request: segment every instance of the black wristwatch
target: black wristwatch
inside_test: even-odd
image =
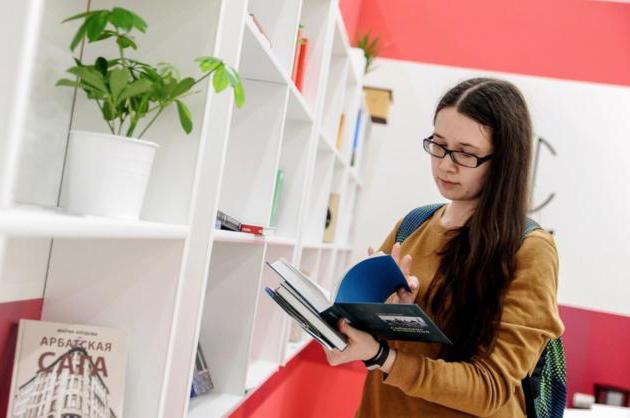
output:
[[[374,370],[379,368],[383,366],[389,355],[390,349],[386,341],[380,339],[379,344],[380,344],[379,349],[375,356],[367,360],[363,360],[363,364],[364,363],[368,370]]]

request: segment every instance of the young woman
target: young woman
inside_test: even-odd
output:
[[[388,354],[380,368],[369,372],[356,418],[423,417],[525,417],[525,405],[521,381],[534,367],[547,341],[561,335],[564,329],[557,310],[558,257],[553,237],[542,230],[531,231],[522,241],[528,206],[528,184],[532,143],[532,125],[524,98],[515,86],[505,81],[485,78],[476,78],[462,82],[447,92],[440,101],[434,115],[434,132],[421,143],[431,157],[432,174],[441,195],[449,201],[401,244],[394,244],[401,217],[379,250],[393,256],[406,276],[412,292],[401,290],[388,300],[395,303],[417,303],[430,314],[451,340],[453,345],[390,341]],[[326,352],[330,364],[337,365],[351,361],[373,359],[381,346],[373,337],[340,320],[339,329],[348,336],[349,346],[342,352],[335,350]]]

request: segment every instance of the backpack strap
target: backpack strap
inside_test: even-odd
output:
[[[396,236],[396,242],[401,243],[426,221],[428,219],[440,208],[445,205],[442,203],[440,204],[432,204],[419,207],[412,210],[406,215],[401,223]]]
[[[446,204],[443,203],[431,204],[415,208],[406,215],[400,225],[396,237],[396,242],[401,243],[417,229],[439,209]],[[538,223],[530,218],[527,218],[524,230],[521,236],[521,240],[523,240],[527,234],[535,230],[543,228]]]

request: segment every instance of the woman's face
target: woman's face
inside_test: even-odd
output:
[[[439,111],[436,117],[434,131],[433,141],[451,150],[465,152],[479,157],[483,157],[492,154],[493,150],[490,130],[472,119],[460,113],[453,107],[448,107]],[[493,161],[488,161],[475,168],[470,168],[455,164],[449,155],[444,158],[431,157],[432,174],[440,192],[446,199],[453,201],[475,201],[480,195],[488,172]]]

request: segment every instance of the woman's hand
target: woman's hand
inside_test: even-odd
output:
[[[389,296],[385,302],[385,303],[398,304],[406,304],[415,303],[419,288],[419,281],[417,277],[410,274],[410,269],[412,261],[412,256],[408,254],[401,259],[400,256],[400,250],[401,246],[400,243],[395,243],[392,248],[391,255],[394,259],[403,273],[411,290],[410,292],[401,287],[398,291]],[[368,249],[368,255],[371,256],[374,254],[374,249],[370,246]]]
[[[348,324],[345,320],[341,319],[338,323],[339,331],[348,337],[348,345],[344,351],[324,349],[330,365],[334,366],[358,360],[368,360],[376,355],[380,347],[378,342],[369,334],[355,328]]]

